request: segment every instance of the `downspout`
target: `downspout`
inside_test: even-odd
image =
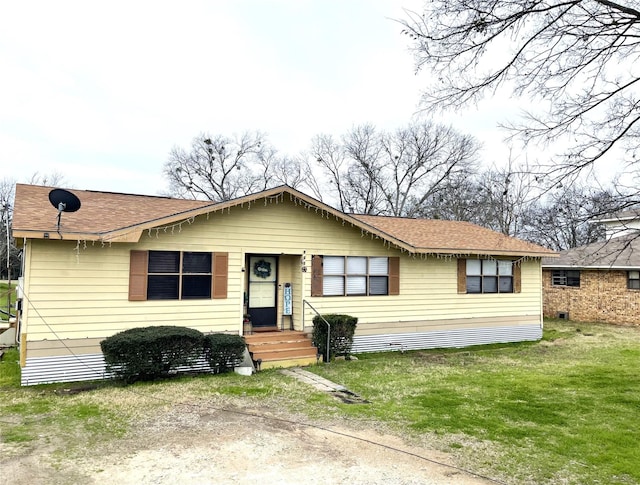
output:
[[[538,270],[539,275],[540,301],[540,328],[542,332],[544,329],[544,282],[542,266],[542,256],[539,260],[539,272]]]
[[[11,320],[11,265],[10,263],[11,259],[10,257],[11,253],[9,225],[9,205],[8,202],[5,206],[6,237],[7,263],[7,274],[8,286],[7,303],[7,307],[8,319]]]
[[[26,236],[23,239],[23,248],[21,260],[21,275],[22,279],[18,278],[18,285],[24,285],[25,278],[26,264],[26,257],[28,248],[27,246],[28,242]],[[20,347],[22,349],[21,340],[21,334],[20,332],[22,324],[22,312],[21,310],[16,316],[16,342]],[[22,310],[24,309],[24,298],[25,290],[23,286],[19,292],[23,295],[22,302]],[[25,367],[22,363],[22,350],[20,352],[21,358],[21,367]]]

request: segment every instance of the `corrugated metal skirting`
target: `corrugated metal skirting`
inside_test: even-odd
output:
[[[104,379],[110,377],[106,372],[104,359],[102,353],[98,354],[87,354],[64,356],[29,358],[26,360],[26,364],[21,373],[21,386],[32,385],[56,382],[66,382],[96,380]]]
[[[458,348],[484,344],[539,340],[542,336],[542,328],[538,325],[515,326],[462,329],[414,333],[388,334],[354,337],[353,353],[384,351],[397,351],[439,348]],[[109,378],[102,354],[83,354],[81,355],[29,358],[26,362],[26,366],[22,369],[21,384],[26,386],[46,383],[97,380]],[[208,364],[203,360],[188,368],[180,368],[181,371],[186,370],[210,371]]]
[[[467,328],[443,331],[435,331],[415,333],[385,334],[355,337],[352,349],[353,353],[388,351],[396,350],[401,351],[440,348],[460,348],[469,346],[496,343],[502,343],[539,340],[542,336],[542,328],[538,325],[493,327],[483,328]]]
[[[82,354],[78,355],[49,357],[28,358],[26,364],[21,373],[21,385],[25,386],[58,382],[69,382],[99,380],[110,378],[111,374],[107,372],[105,362],[102,354]],[[211,368],[203,357],[191,366],[184,366],[178,367],[177,371],[188,371],[211,372]]]

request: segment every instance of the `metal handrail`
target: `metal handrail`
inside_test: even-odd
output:
[[[5,315],[11,318],[14,318],[15,316],[15,314],[8,313],[8,312],[2,309],[0,309],[0,313],[3,315]]]
[[[327,325],[328,329],[327,333],[326,358],[326,362],[330,362],[330,341],[331,325],[307,300],[303,299],[303,305],[305,304],[309,306],[314,313],[321,318],[323,322]],[[303,308],[303,329],[304,327],[305,313]]]

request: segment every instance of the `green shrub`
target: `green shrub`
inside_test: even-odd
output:
[[[205,341],[204,335],[197,330],[188,328],[173,326],[151,326],[131,329],[121,332],[107,338],[100,343],[108,371],[118,378],[128,382],[139,380],[149,380],[168,375],[171,371],[175,371],[177,367],[190,365],[202,358]]]
[[[313,322],[313,326],[312,339],[319,352],[323,355],[325,361],[329,360],[333,357],[338,356],[349,356],[353,345],[353,339],[358,319],[350,315],[338,314],[328,314],[314,317]],[[327,360],[327,326],[324,320],[325,320],[331,325],[329,340],[330,354]]]
[[[205,349],[205,357],[209,364],[213,372],[219,373],[228,371],[239,365],[243,360],[246,344],[243,336],[218,333],[205,335],[204,351]]]

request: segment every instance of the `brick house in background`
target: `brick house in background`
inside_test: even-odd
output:
[[[543,312],[545,317],[564,318],[577,321],[587,321],[629,325],[640,325],[640,214],[635,211],[627,211],[599,221],[605,225],[607,237],[604,241],[562,251],[559,258],[543,258],[542,264],[543,276]]]

